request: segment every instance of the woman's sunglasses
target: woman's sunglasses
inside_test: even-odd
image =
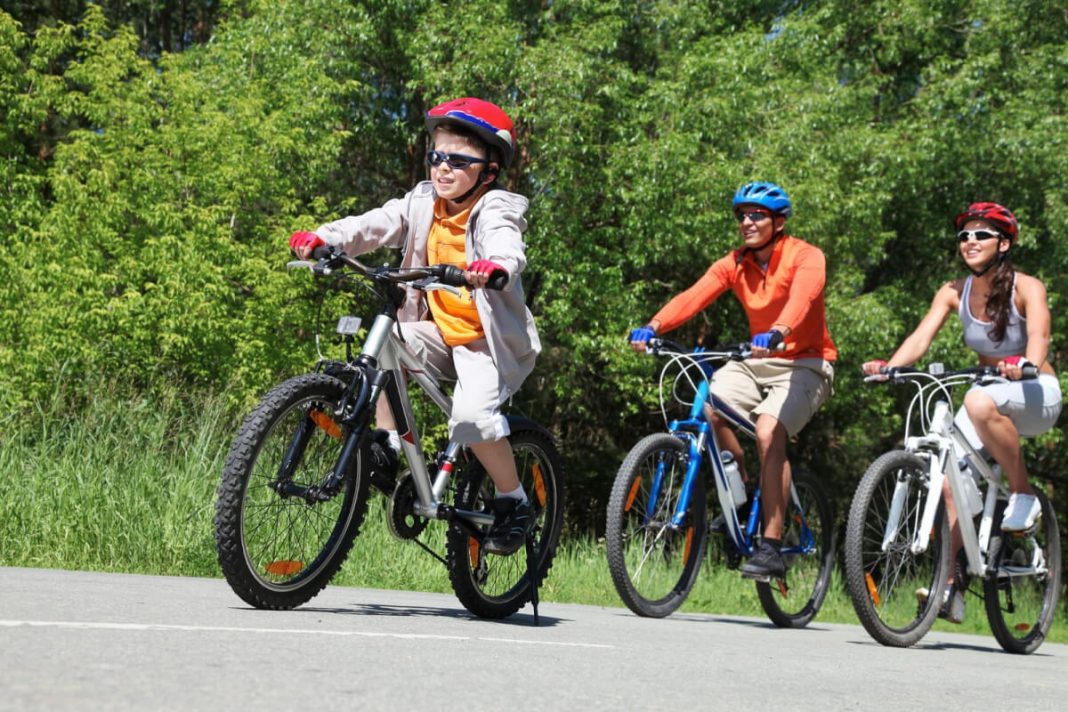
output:
[[[465,168],[473,164],[488,163],[488,159],[484,159],[457,153],[446,153],[433,150],[427,152],[426,157],[427,165],[435,167],[444,162],[451,168],[458,169]]]
[[[961,230],[956,234],[960,243],[965,243],[973,239],[979,241],[985,241],[1001,237],[1000,233],[984,230],[977,230],[973,231],[969,230]]]

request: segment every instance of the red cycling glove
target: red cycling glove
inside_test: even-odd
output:
[[[1029,365],[1033,365],[1026,357],[1015,355],[1004,358],[1004,363],[1008,365],[1018,365],[1021,369]]]
[[[479,274],[491,275],[497,271],[505,271],[503,267],[493,261],[484,259],[480,259],[472,262],[467,267],[468,271]]]
[[[326,244],[315,232],[299,231],[293,233],[289,240],[289,246],[292,252],[299,248],[306,248],[313,250],[318,247]]]

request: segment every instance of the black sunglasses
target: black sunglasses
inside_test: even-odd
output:
[[[973,231],[967,230],[961,230],[956,234],[960,243],[965,243],[969,241],[973,238],[978,241],[984,241],[1001,237],[1001,233],[984,230],[977,230]]]
[[[437,167],[443,162],[447,164],[450,168],[457,169],[465,168],[473,164],[488,163],[488,159],[484,159],[457,153],[446,153],[433,150],[427,152],[426,157],[427,165]]]
[[[735,216],[739,223],[743,222],[747,217],[751,222],[755,223],[772,217],[771,213],[763,211],[737,211]]]

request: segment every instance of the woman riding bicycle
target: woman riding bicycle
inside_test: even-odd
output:
[[[509,442],[509,425],[500,408],[531,372],[541,347],[531,313],[527,310],[520,276],[526,264],[522,234],[526,227],[527,198],[497,187],[496,181],[516,154],[513,123],[500,107],[478,98],[461,98],[433,107],[424,119],[433,147],[425,156],[431,175],[405,195],[371,211],[323,225],[314,232],[296,232],[289,241],[295,255],[305,260],[318,245],[335,245],[354,257],[382,246],[403,250],[402,267],[419,267],[431,264],[451,264],[464,269],[469,287],[458,296],[440,290],[428,295],[411,288],[399,313],[403,338],[433,373],[457,380],[449,423],[450,439],[469,446],[496,485],[495,521],[482,545],[488,553],[509,554],[521,547],[534,523],[532,508],[519,481]],[[395,463],[399,440],[394,419],[385,398],[378,400],[377,424],[389,433],[389,444],[375,443]],[[500,271],[508,276],[502,290],[482,289]]]
[[[995,366],[1008,382],[974,386],[967,394],[954,422],[977,450],[984,447],[1006,474],[1010,495],[1001,526],[1003,531],[1023,531],[1032,527],[1042,507],[1032,491],[1021,452],[1020,436],[1036,436],[1052,428],[1061,410],[1061,390],[1049,361],[1050,317],[1045,286],[1040,280],[1017,271],[1007,258],[1020,230],[1013,212],[994,202],[977,202],[955,218],[960,255],[972,275],[947,283],[938,290],[925,317],[889,360],[872,360],[862,365],[866,375],[879,375],[881,367],[911,366],[924,355],[951,312],[958,311],[966,345],[976,351],[980,365]],[[964,609],[962,593],[950,585],[941,616],[960,623]],[[962,546],[953,501],[947,487],[944,497],[952,533],[952,562]],[[1036,380],[1021,380],[1023,367],[1033,364],[1040,374]],[[954,567],[950,567],[948,582],[953,584]]]

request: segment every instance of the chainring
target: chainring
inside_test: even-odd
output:
[[[414,514],[414,503],[418,501],[410,471],[406,470],[398,475],[397,483],[387,506],[387,522],[389,530],[395,537],[401,540],[412,540],[419,536],[425,529],[428,523],[428,519]]]

